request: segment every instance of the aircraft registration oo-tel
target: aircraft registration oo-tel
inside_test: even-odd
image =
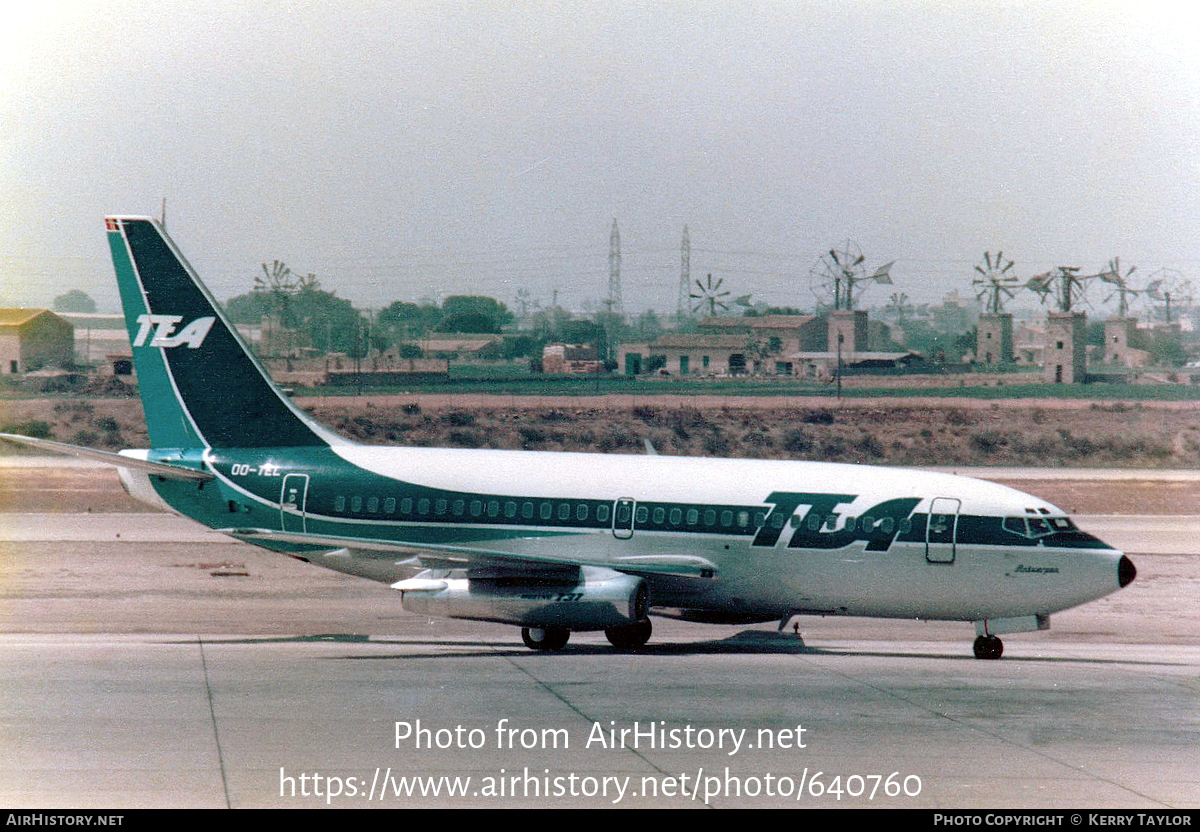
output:
[[[276,388],[162,227],[150,217],[114,216],[105,220],[152,447],[115,453],[10,435],[14,441],[113,463],[130,494],[244,541],[335,570],[391,584],[406,611],[427,615],[520,625],[524,643],[534,650],[562,650],[571,632],[603,630],[613,646],[639,648],[651,637],[650,612],[698,622],[744,624],[814,614],[975,622],[975,657],[996,660],[1004,650],[999,634],[1047,629],[1050,614],[1102,597],[1131,583],[1137,571],[1127,556],[1077,528],[1063,511],[1033,496],[992,483],[940,473],[831,463],[515,451],[362,446],[318,425]]]

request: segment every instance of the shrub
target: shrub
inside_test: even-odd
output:
[[[40,420],[28,420],[23,422],[7,424],[0,428],[0,432],[18,434],[34,438],[53,439],[53,430],[50,423]]]
[[[476,420],[474,415],[469,412],[461,410],[451,410],[441,416],[441,421],[446,424],[456,427],[465,427],[474,425]]]
[[[789,453],[795,455],[805,454],[811,451],[813,447],[813,442],[803,430],[799,429],[794,429],[787,432],[783,438],[783,447]]]

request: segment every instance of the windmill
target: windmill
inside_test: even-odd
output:
[[[541,307],[541,303],[539,299],[534,299],[528,289],[524,288],[519,288],[516,294],[516,301],[520,311],[520,316],[523,320],[532,312],[536,313]]]
[[[1172,305],[1177,312],[1182,308],[1190,308],[1193,300],[1193,290],[1192,283],[1176,270],[1168,268],[1162,268],[1152,274],[1144,292],[1151,300],[1160,305],[1162,317],[1168,324],[1173,321]]]
[[[1013,298],[1015,294],[1014,289],[1019,286],[1019,278],[1007,272],[1015,265],[1011,260],[1005,261],[1002,251],[998,251],[994,258],[985,251],[983,264],[973,267],[980,276],[973,279],[973,284],[976,288],[976,297],[980,300],[987,298],[985,306],[987,313],[1000,314],[1003,310],[1003,297]]]
[[[894,261],[887,263],[869,274],[865,265],[865,257],[856,243],[848,239],[841,248],[832,248],[809,270],[810,277],[819,281],[828,294],[831,290],[834,300],[834,310],[853,310],[856,294],[856,287],[865,282],[874,282],[882,284],[892,284],[889,271]],[[858,287],[857,291],[861,293],[862,289]]]
[[[909,302],[909,298],[906,293],[900,292],[891,295],[888,303],[885,308],[885,312],[889,315],[893,317],[899,322],[903,322],[911,314],[915,311],[915,307]]]
[[[689,297],[695,302],[692,306],[693,313],[703,310],[707,307],[707,314],[711,317],[716,317],[718,306],[722,311],[726,311],[731,307],[723,300],[731,294],[728,290],[720,291],[724,278],[718,278],[714,284],[712,273],[708,274],[703,284],[698,278],[695,282],[696,290],[690,293]]]
[[[1068,267],[1060,266],[1053,270],[1037,275],[1025,282],[1025,288],[1039,295],[1040,300],[1043,304],[1052,294],[1059,313],[1070,313],[1076,301],[1082,299],[1086,281],[1091,280],[1099,275],[1078,276],[1081,267]]]
[[[1118,297],[1118,318],[1124,318],[1128,316],[1129,304],[1129,298],[1138,295],[1140,291],[1129,288],[1128,279],[1136,270],[1136,266],[1132,266],[1122,275],[1119,257],[1115,257],[1109,261],[1107,270],[1096,275],[1101,281],[1114,287],[1113,291],[1104,302],[1111,301],[1113,297]]]

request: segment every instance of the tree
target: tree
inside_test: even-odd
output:
[[[392,344],[424,337],[436,328],[443,318],[442,310],[432,304],[419,304],[397,300],[379,312],[376,322],[377,328],[385,339]]]
[[[437,329],[443,332],[484,333],[499,333],[503,327],[511,323],[515,318],[504,304],[490,297],[478,296],[450,296],[442,304],[442,320]]]
[[[77,289],[73,289],[56,297],[53,302],[53,310],[57,312],[72,313],[93,314],[98,310],[95,301],[83,291]]]
[[[366,342],[360,314],[349,301],[321,289],[319,279],[313,273],[298,277],[281,261],[276,260],[270,265],[262,264],[263,274],[256,276],[254,289],[250,292],[230,299],[226,305],[227,314],[234,323],[259,324],[268,316],[272,316],[277,326],[286,334],[286,344],[275,343],[268,346],[268,350],[290,352],[298,348],[311,347],[321,352],[343,352],[352,354],[365,349]]]

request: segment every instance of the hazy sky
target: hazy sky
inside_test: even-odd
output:
[[[219,298],[247,291],[262,262],[280,259],[360,306],[461,293],[488,293],[512,305],[518,288],[577,309],[607,293],[609,227],[615,216],[621,229],[625,307],[674,311],[682,227],[690,226],[693,276],[720,275],[732,291],[779,304],[812,306],[808,269],[829,246],[853,237],[874,266],[893,259],[895,286],[870,289],[865,302],[882,304],[893,290],[927,302],[956,287],[965,295],[983,251],[1003,248],[1022,278],[1064,264],[1099,272],[1114,254],[1144,274],[1169,266],[1200,279],[1200,12],[1193,3],[1115,2],[445,2],[41,2],[6,5],[0,40],[0,303],[45,305],[69,288],[82,288],[115,312],[117,299],[101,221],[105,213],[157,214],[166,196],[168,228]]]

